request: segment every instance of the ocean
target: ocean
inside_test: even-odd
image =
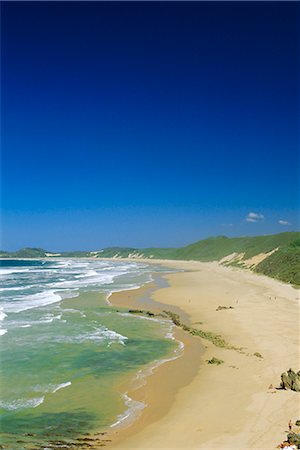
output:
[[[128,397],[125,386],[127,382],[144,373],[152,366],[162,361],[179,356],[181,349],[180,344],[173,338],[171,322],[160,318],[152,318],[129,314],[125,308],[115,308],[108,301],[112,292],[135,289],[152,281],[152,277],[171,270],[162,267],[138,262],[61,259],[57,260],[2,260],[0,268],[0,325],[0,426],[2,448],[16,450],[58,448],[58,441],[66,449],[82,439],[121,425],[133,419],[146,406]]]

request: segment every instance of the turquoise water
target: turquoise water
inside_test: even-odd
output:
[[[0,372],[1,379],[0,406],[1,428],[1,444],[7,449],[51,448],[51,441],[63,440],[65,445],[76,443],[76,438],[103,431],[133,417],[145,406],[129,398],[126,394],[126,381],[133,379],[137,372],[162,359],[174,356],[178,350],[178,343],[172,339],[172,325],[167,321],[149,319],[131,315],[126,310],[113,308],[107,300],[111,292],[136,288],[150,281],[152,272],[165,272],[162,268],[139,263],[75,260],[41,261],[1,261],[0,346],[1,361]]]

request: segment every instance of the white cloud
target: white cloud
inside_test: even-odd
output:
[[[247,215],[247,216],[245,220],[252,223],[262,221],[264,219],[264,215],[259,213],[251,212]]]
[[[281,225],[288,226],[286,225],[291,225],[290,222],[289,222],[285,220],[280,220],[277,222]]]

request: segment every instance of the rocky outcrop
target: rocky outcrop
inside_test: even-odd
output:
[[[288,371],[281,374],[281,387],[284,389],[289,389],[293,390],[297,392],[300,392],[300,371],[296,372],[291,369],[288,370]]]
[[[224,310],[233,309],[235,308],[232,306],[218,306],[216,309],[216,311]]]
[[[287,435],[287,439],[290,444],[295,445],[299,450],[300,446],[300,434],[295,433],[293,432],[292,432]]]

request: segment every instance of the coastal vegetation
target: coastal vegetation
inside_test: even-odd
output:
[[[223,363],[224,363],[224,361],[215,357],[214,357],[209,360],[207,360],[207,363],[210,364],[215,365],[219,365]]]
[[[300,239],[296,239],[296,240],[290,243],[290,245],[281,247],[275,252],[256,266],[255,271],[258,273],[262,273],[266,275],[297,286],[300,286]]]
[[[12,252],[0,251],[0,257],[5,258],[42,258],[47,256],[47,252],[44,250],[40,248],[24,248],[14,252]]]
[[[183,323],[182,323],[179,315],[172,312],[164,310],[163,313],[172,320],[173,324],[181,328],[185,331],[194,336],[197,336],[201,338],[209,341],[217,347],[222,348],[233,350],[240,352],[242,352],[242,348],[238,348],[226,342],[222,336],[218,334],[212,332],[194,328]]]
[[[142,258],[151,259],[192,260],[206,262],[217,261],[223,265],[241,268],[246,268],[296,286],[300,286],[300,232],[286,232],[277,234],[264,236],[230,238],[223,236],[211,237],[181,248],[154,248],[138,249],[130,247],[109,247],[97,251],[49,252],[40,248],[25,248],[14,252],[0,251],[0,258],[31,258],[54,257],[84,257],[107,258],[129,258],[138,259]]]
[[[235,350],[242,353],[242,348],[238,348],[230,344],[223,339],[221,335],[208,331],[204,331],[187,325],[181,321],[179,314],[167,310],[163,310],[163,313],[155,314],[147,310],[130,309],[127,311],[131,314],[135,314],[144,315],[150,317],[164,317],[170,319],[174,325],[180,328],[186,332],[194,336],[197,336],[201,338],[209,341],[217,347],[226,349]]]

